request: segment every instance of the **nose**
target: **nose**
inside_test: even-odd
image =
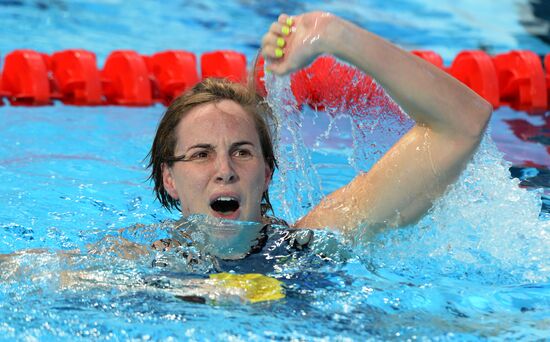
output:
[[[215,177],[215,182],[226,183],[233,183],[238,180],[238,176],[234,168],[231,158],[225,155],[217,158]]]

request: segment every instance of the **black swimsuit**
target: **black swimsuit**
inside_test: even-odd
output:
[[[191,247],[195,244],[187,234],[183,233],[187,241],[183,242],[171,239],[164,239],[159,241],[163,243],[162,250],[166,251],[175,248],[179,248],[181,257],[186,258],[189,265],[197,265],[201,264],[201,259],[207,258],[213,263],[213,267],[212,271],[216,272],[259,273],[265,274],[273,272],[275,265],[285,262],[290,258],[296,257],[308,248],[313,236],[313,231],[306,229],[293,229],[283,220],[270,217],[266,217],[263,222],[268,222],[260,231],[257,242],[243,258],[235,260],[228,260],[213,256],[202,256],[198,258],[196,256],[186,252],[187,248]],[[164,267],[168,266],[167,260],[163,258],[153,260],[153,266],[158,267]],[[159,245],[154,245],[153,249],[159,249]]]
[[[165,268],[155,276],[147,280],[147,284],[155,287],[170,288],[177,285],[171,283],[172,279],[181,278],[187,279],[191,278],[208,279],[208,274],[225,272],[239,274],[257,273],[276,278],[286,283],[291,283],[294,290],[299,289],[308,293],[312,288],[333,286],[334,284],[328,279],[325,272],[318,272],[325,267],[333,265],[338,266],[342,263],[334,252],[325,253],[324,247],[334,250],[340,249],[340,245],[336,246],[337,240],[332,234],[323,231],[317,232],[314,239],[314,231],[307,229],[291,229],[285,221],[272,218],[263,221],[267,223],[262,228],[257,238],[257,242],[244,257],[236,260],[223,259],[206,253],[197,253],[197,249],[190,237],[186,241],[166,239],[164,243],[165,249],[173,248],[165,259],[162,254],[153,262],[153,266],[159,266]],[[182,300],[197,303],[206,303],[209,299],[200,295],[175,296]],[[185,265],[184,270],[178,268],[177,264],[183,261]]]
[[[278,224],[282,221],[274,221],[274,223],[266,224],[263,228],[258,239],[258,242],[243,259],[235,260],[229,260],[217,258],[218,272],[227,272],[232,271],[238,273],[257,273],[266,274],[274,271],[275,266],[283,263],[287,263],[289,259],[297,257],[308,249],[308,245],[312,241],[313,231],[310,230],[289,228],[287,224]]]

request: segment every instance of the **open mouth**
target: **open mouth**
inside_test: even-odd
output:
[[[210,203],[210,207],[216,212],[224,216],[230,215],[238,210],[240,206],[239,202],[236,198],[230,197],[222,196],[215,199]]]

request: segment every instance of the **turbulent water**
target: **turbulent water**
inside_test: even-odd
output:
[[[366,258],[374,265],[400,271],[406,270],[412,276],[418,273],[445,274],[449,272],[463,278],[473,277],[475,281],[500,284],[519,282],[548,282],[550,278],[550,222],[540,216],[542,190],[527,190],[519,186],[519,180],[510,176],[511,163],[506,162],[487,133],[470,163],[456,183],[449,187],[446,193],[420,222],[413,226],[381,234],[375,241],[366,243],[368,251]],[[268,100],[279,120],[280,135],[290,137],[290,149],[279,150],[282,203],[286,213],[304,214],[311,207],[311,202],[316,203],[322,192],[310,151],[303,146],[302,114],[296,109],[296,102],[290,90],[290,78],[270,78],[270,92]],[[367,171],[375,160],[387,150],[412,124],[410,119],[403,119],[403,113],[384,92],[379,92],[376,98],[369,98],[379,106],[364,106],[363,110],[350,115],[339,108],[331,108],[318,114],[329,116],[328,130],[333,129],[334,117],[347,116],[352,123],[352,142],[348,162],[356,170]],[[297,197],[294,192],[296,188],[301,189],[302,195]]]
[[[16,138],[31,149],[13,157],[7,149],[3,167],[7,174],[7,206],[26,218],[5,223],[1,249],[6,255],[0,256],[0,332],[7,339],[191,339],[226,339],[247,340],[294,339],[312,340],[423,339],[462,340],[486,338],[541,339],[549,337],[550,276],[549,221],[541,212],[541,191],[521,188],[518,180],[510,177],[509,166],[487,134],[460,178],[417,225],[384,232],[370,241],[361,241],[361,230],[348,236],[317,230],[308,248],[298,247],[308,236],[290,235],[286,229],[271,230],[263,251],[239,260],[217,259],[218,252],[238,259],[243,253],[227,244],[233,238],[256,246],[258,240],[245,233],[261,227],[245,223],[233,224],[194,216],[182,225],[159,214],[163,209],[144,200],[151,190],[136,179],[146,179],[143,170],[135,171],[135,160],[142,158],[142,151],[134,152],[133,142],[146,143],[150,137],[146,134],[120,133],[129,140],[130,150],[114,150],[118,159],[129,153],[129,162],[112,162],[102,154],[113,140],[100,134],[104,120],[119,124],[114,133],[134,122],[136,118],[125,118],[112,109],[105,112],[87,108],[85,117],[75,121],[70,114],[56,126],[47,113],[17,111],[31,130],[34,118],[43,129],[45,140],[55,142],[64,137],[65,151],[55,143],[33,147],[28,137]],[[349,114],[337,107],[315,112],[306,106],[298,111],[286,77],[269,80],[269,102],[277,116],[279,168],[272,189],[277,214],[291,222],[308,211],[325,194],[350,181],[357,172],[369,170],[375,160],[413,124],[381,91],[376,106]],[[244,279],[231,287],[211,274],[236,274],[259,273],[266,278]],[[150,248],[156,240],[172,238],[182,244],[169,251]],[[77,149],[70,139],[81,139],[73,124],[85,126],[91,137]],[[53,194],[58,201],[53,205],[39,200]],[[31,184],[23,190],[11,190],[10,184]],[[151,111],[144,111],[140,119],[156,120]],[[45,183],[46,190],[35,194],[31,189]],[[125,224],[131,220],[148,224]],[[39,203],[33,210],[26,203]],[[225,326],[210,323],[225,321]]]
[[[2,216],[0,254],[0,339],[13,340],[337,340],[550,340],[550,230],[548,213],[541,212],[541,194],[548,191],[547,169],[526,167],[531,154],[539,165],[549,159],[544,145],[532,143],[527,157],[512,155],[515,173],[526,174],[527,182],[510,177],[510,168],[488,134],[460,178],[417,225],[381,233],[371,241],[362,241],[360,232],[346,236],[317,230],[309,248],[297,249],[305,238],[274,229],[265,245],[273,250],[252,254],[243,260],[223,261],[215,253],[241,254],[222,243],[228,234],[240,237],[246,222],[234,226],[195,216],[185,223],[197,229],[186,235],[153,198],[143,165],[162,108],[72,107],[56,104],[50,107],[30,108],[4,106],[0,112],[2,118],[0,156]],[[447,65],[463,49],[486,49],[492,54],[518,48],[546,54],[549,47],[521,29],[524,24],[543,32],[546,22],[529,14],[534,2],[508,0],[504,4],[487,1],[456,3],[409,1],[390,4],[378,1],[305,3],[247,1],[243,2],[202,2],[142,3],[111,1],[85,2],[6,1],[1,7],[7,33],[0,38],[3,56],[16,49],[26,47],[49,53],[79,46],[96,53],[100,67],[111,51],[127,47],[146,54],[177,48],[200,53],[226,47],[246,54],[251,60],[269,23],[281,12],[293,13],[320,8],[338,13],[407,48],[431,49],[442,54]],[[326,194],[345,184],[361,171],[366,171],[413,123],[376,85],[365,84],[376,96],[355,98],[350,107],[298,108],[288,78],[268,79],[269,102],[278,118],[279,138],[276,152],[280,164],[271,191],[277,215],[291,222],[304,215]],[[210,274],[257,272],[270,279],[242,279],[253,288],[232,287],[210,278]],[[167,252],[150,248],[155,241],[168,238],[178,240],[182,245]],[[334,98],[330,79],[323,79],[324,95]],[[259,289],[266,301],[254,302],[248,290]],[[514,139],[506,125],[496,133]],[[525,119],[526,114],[509,110],[509,117]],[[218,241],[209,241],[207,231],[222,235]],[[535,180],[546,188],[542,191],[532,189]],[[198,244],[186,244],[189,238]]]

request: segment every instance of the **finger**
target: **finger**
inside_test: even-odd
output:
[[[282,35],[284,25],[281,24],[277,22],[274,22],[270,27],[268,33],[271,33],[278,36]]]
[[[282,24],[278,22],[274,22],[270,27],[269,32],[275,34],[275,35],[284,37],[289,36],[292,31],[292,27],[285,24]]]
[[[262,48],[262,53],[265,59],[266,59],[270,61],[275,61],[279,60],[283,58],[285,54],[283,49],[280,48],[272,45],[267,45]]]
[[[278,18],[278,23],[282,24],[280,25],[285,25],[290,27],[293,26],[294,22],[294,18],[293,17],[283,13]]]
[[[278,36],[270,32],[265,35],[264,36],[262,40],[262,47],[267,47],[271,46],[272,47],[274,46],[279,48],[283,48],[285,47],[287,43],[285,38],[280,36]]]
[[[264,55],[265,65],[264,63],[265,71],[268,73],[272,73],[272,72],[278,75],[280,75],[285,74],[285,70],[288,68],[284,66],[287,64],[285,60],[281,58],[275,58],[265,57]]]

